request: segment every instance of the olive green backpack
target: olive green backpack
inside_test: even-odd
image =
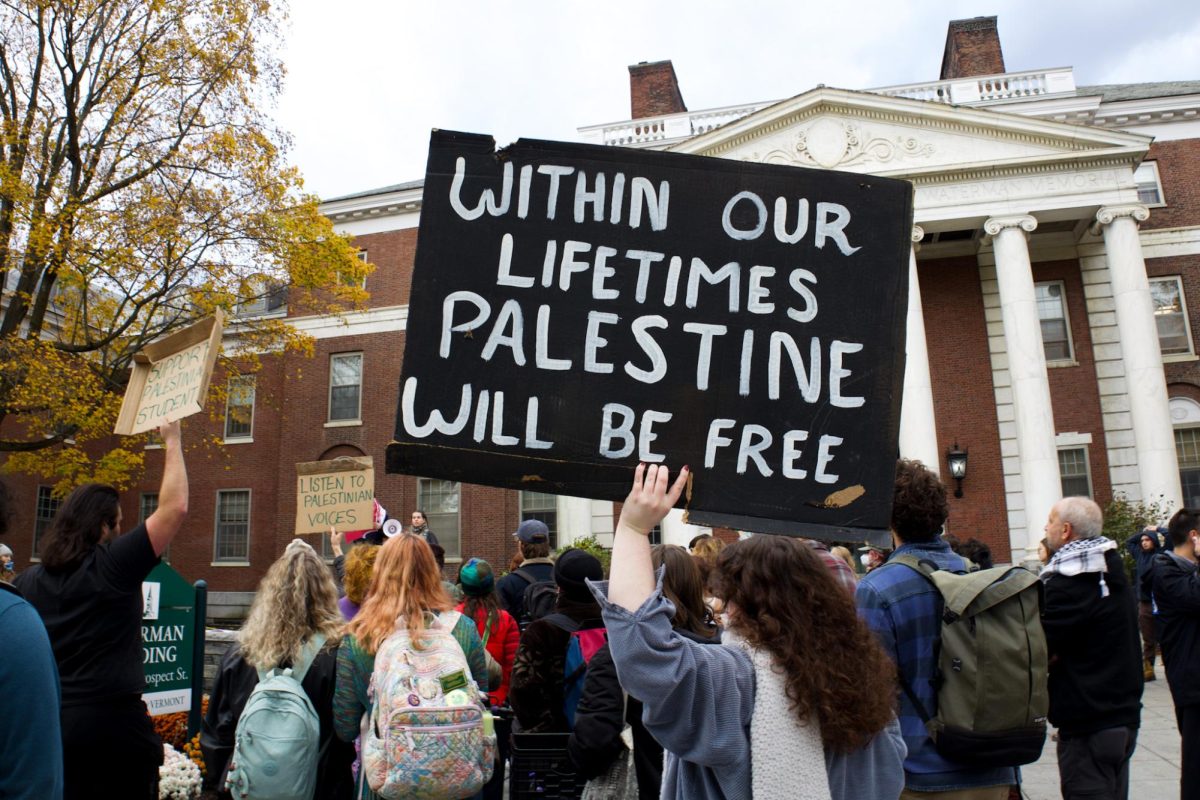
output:
[[[1023,567],[1001,567],[959,574],[939,569],[930,561],[903,554],[889,561],[904,565],[927,577],[942,596],[944,608],[936,651],[937,663],[934,682],[937,698],[936,713],[929,713],[903,678],[900,685],[924,721],[938,752],[948,759],[972,767],[1018,766],[1038,761],[1045,742],[1048,705],[1046,640],[1040,619],[1041,583],[1036,575]]]

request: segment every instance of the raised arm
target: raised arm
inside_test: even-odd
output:
[[[179,531],[188,509],[188,481],[182,452],[180,422],[176,421],[160,426],[160,435],[163,440],[165,449],[165,463],[159,493],[158,507],[144,523],[156,556],[161,556]]]
[[[630,611],[636,611],[655,590],[655,579],[648,536],[651,529],[661,521],[679,498],[686,484],[689,472],[686,466],[682,469],[673,484],[669,484],[669,470],[664,466],[639,464],[635,471],[633,486],[623,505],[615,534],[610,571],[608,600]]]

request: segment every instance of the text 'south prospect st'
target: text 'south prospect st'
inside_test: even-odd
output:
[[[388,448],[388,471],[603,499],[623,499],[637,461],[691,466],[694,476],[688,510],[690,521],[766,532],[867,539],[888,528],[902,384],[912,192],[907,182],[844,173],[739,162],[725,159],[523,140],[497,153],[491,137],[435,130],[431,142],[408,321],[395,441]]]

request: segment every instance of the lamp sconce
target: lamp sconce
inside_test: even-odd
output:
[[[962,482],[966,475],[968,459],[968,453],[966,449],[960,449],[956,440],[953,447],[947,451],[946,457],[950,470],[951,475],[956,481],[956,488],[954,494],[956,498],[963,498]]]

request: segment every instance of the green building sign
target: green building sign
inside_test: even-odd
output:
[[[195,626],[195,588],[166,563],[161,563],[149,573],[143,585],[143,620],[142,625],[143,659],[146,688],[143,699],[152,716],[190,711],[193,682],[193,654]]]

